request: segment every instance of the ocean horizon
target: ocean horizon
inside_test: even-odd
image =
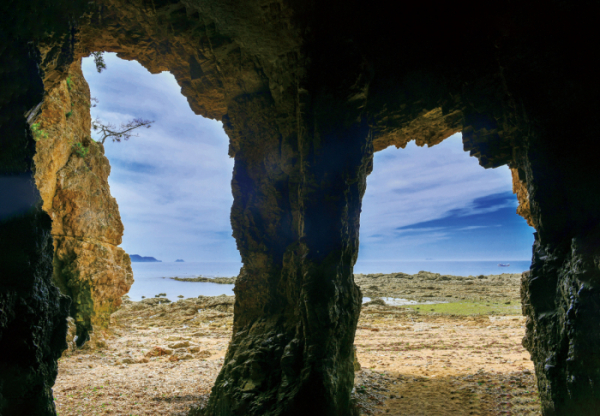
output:
[[[150,298],[161,293],[165,294],[168,299],[175,302],[181,295],[185,298],[203,296],[233,295],[233,285],[201,282],[183,282],[170,279],[172,277],[230,277],[237,276],[242,265],[241,262],[133,262],[132,267],[134,275],[134,282],[128,294],[131,300],[138,301],[143,297]],[[472,276],[511,273],[520,273],[529,269],[531,262],[522,260],[512,261],[437,261],[433,260],[411,261],[359,261],[354,268],[354,274],[393,273],[400,272],[410,274],[415,274],[421,271],[460,276]],[[498,264],[511,264],[507,267],[499,267]]]

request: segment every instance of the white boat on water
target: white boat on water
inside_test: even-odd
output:
[[[511,265],[508,263],[502,263],[498,264],[498,267],[508,267]]]

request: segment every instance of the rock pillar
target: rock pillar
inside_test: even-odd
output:
[[[37,62],[35,50],[27,42],[16,40],[11,36],[2,36],[7,40],[0,53],[0,83],[4,86],[0,93],[0,187],[1,195],[0,214],[0,415],[55,415],[55,407],[51,391],[57,374],[57,360],[66,346],[67,315],[70,302],[68,298],[62,295],[52,281],[52,253],[51,220],[41,207],[41,201],[33,179],[32,157],[35,149],[35,143],[28,126],[24,114],[39,103],[43,96],[43,85],[37,73]]]
[[[36,168],[35,179],[43,201],[43,209],[52,217],[52,234],[54,242],[54,279],[61,291],[72,299],[70,314],[76,322],[79,346],[88,339],[93,330],[97,338],[102,336],[97,333],[108,327],[110,315],[120,306],[122,296],[127,293],[133,282],[133,275],[129,257],[120,246],[124,229],[116,200],[111,196],[108,179],[111,168],[108,159],[104,155],[104,146],[91,139],[90,92],[81,70],[81,61],[77,60],[70,65],[66,79],[59,82],[47,92],[39,111],[34,120],[39,129],[34,160]]]
[[[579,415],[591,416],[600,414],[600,176],[597,172],[598,160],[594,150],[597,140],[597,129],[592,121],[600,109],[597,99],[598,81],[595,73],[582,71],[560,56],[570,56],[571,49],[582,36],[568,32],[561,35],[561,43],[547,45],[543,51],[535,51],[548,60],[537,61],[539,66],[548,66],[558,62],[553,71],[541,77],[539,71],[507,73],[508,87],[527,85],[531,88],[516,89],[529,117],[522,125],[524,139],[521,147],[515,150],[517,173],[520,180],[526,183],[531,221],[536,229],[531,270],[524,277],[522,287],[523,312],[527,317],[526,334],[523,343],[530,353],[535,366],[543,416]],[[578,16],[564,16],[581,27],[588,28]],[[573,80],[573,85],[566,89],[564,80]],[[576,100],[571,99],[574,90],[579,94]]]
[[[528,159],[522,166],[527,175],[532,217],[538,231],[535,236],[531,269],[523,275],[522,286],[523,313],[527,316],[526,333],[523,343],[534,361],[543,416],[573,415],[584,416],[598,415],[600,407],[600,242],[598,189],[600,185],[596,175],[591,172],[586,162],[592,162],[582,149],[574,148],[551,154],[539,148],[529,154]]]
[[[234,199],[231,215],[233,230],[244,265],[235,287],[236,298],[233,337],[221,372],[213,389],[205,415],[346,415],[353,414],[350,395],[353,384],[353,343],[361,302],[361,293],[353,279],[353,268],[358,252],[359,215],[367,177],[372,168],[372,142],[368,125],[360,115],[360,109],[324,93],[311,95],[304,88],[298,88],[297,101],[289,106],[296,112],[286,115],[273,101],[270,94],[256,94],[240,97],[230,105],[224,124],[231,141],[231,151],[236,159],[232,183]]]

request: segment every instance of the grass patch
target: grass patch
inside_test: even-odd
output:
[[[407,305],[403,307],[412,309],[419,313],[428,314],[436,313],[450,315],[491,315],[495,314],[504,315],[522,315],[520,302],[514,301],[509,304],[489,302],[469,301],[458,302],[424,305]]]

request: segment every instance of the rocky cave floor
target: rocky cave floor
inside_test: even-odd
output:
[[[383,414],[408,416],[497,415],[541,415],[532,363],[521,342],[525,329],[518,302],[518,275],[448,279],[444,276],[429,274],[430,279],[408,279],[401,276],[383,275],[357,275],[357,283],[373,300],[363,306],[355,342],[361,370],[356,373],[354,395],[363,415]],[[184,299],[171,303],[163,298],[146,299],[140,302],[125,301],[120,310],[113,314],[111,332],[97,337],[98,341],[66,354],[59,360],[59,374],[53,390],[59,415],[184,415],[191,405],[205,401],[222,364],[231,334],[233,315],[233,297],[221,296]],[[422,300],[444,300],[449,303],[430,305],[390,306],[376,298],[378,294],[408,297],[403,291],[413,291]]]

